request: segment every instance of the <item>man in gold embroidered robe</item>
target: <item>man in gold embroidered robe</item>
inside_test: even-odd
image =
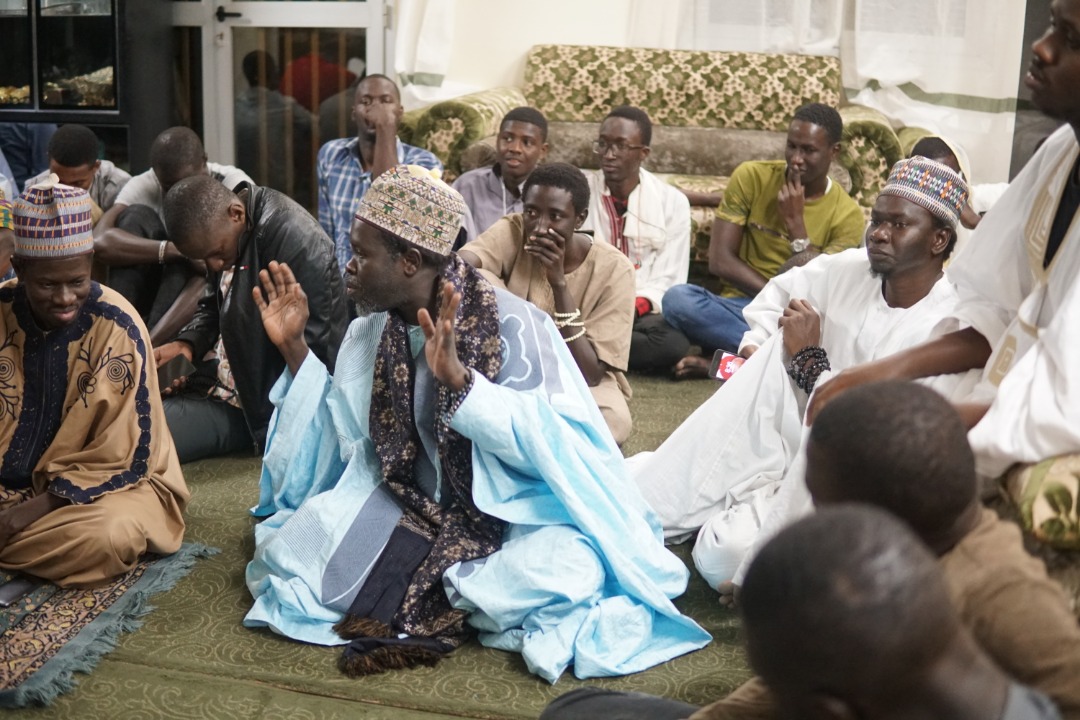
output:
[[[189,496],[164,418],[148,334],[137,313],[119,294],[90,280],[93,244],[90,221],[91,203],[85,190],[47,183],[30,189],[14,205],[16,279],[0,284],[0,567],[33,575],[67,586],[93,585],[128,571],[145,551],[168,554],[179,549],[184,529],[182,512]]]

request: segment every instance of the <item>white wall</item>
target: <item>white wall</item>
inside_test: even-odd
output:
[[[548,0],[530,5],[510,0],[456,0],[454,43],[446,81],[479,89],[522,84],[524,79],[525,58],[529,49],[536,44],[626,45],[632,0]]]

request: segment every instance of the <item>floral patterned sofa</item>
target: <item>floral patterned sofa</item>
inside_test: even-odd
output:
[[[449,179],[471,168],[493,161],[494,138],[503,115],[514,106],[530,105],[542,111],[549,120],[550,160],[566,161],[584,168],[598,168],[598,159],[590,150],[602,119],[615,105],[628,104],[644,107],[654,122],[652,153],[645,166],[679,188],[721,194],[733,168],[745,160],[782,158],[787,126],[794,111],[807,102],[822,102],[838,107],[845,122],[843,148],[835,175],[865,209],[871,206],[893,163],[903,157],[898,136],[884,116],[866,107],[844,106],[839,59],[830,57],[777,54],[664,50],[591,46],[534,45],[527,58],[524,87],[497,88],[437,103],[422,111],[411,128],[411,142],[431,149],[443,160]],[[695,234],[692,275],[700,276],[711,230],[712,208],[692,208]]]

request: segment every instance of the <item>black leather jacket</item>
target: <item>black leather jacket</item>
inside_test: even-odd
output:
[[[234,190],[244,199],[242,191],[247,190],[246,203],[247,228],[238,240],[238,256],[229,293],[223,298],[220,289],[220,273],[210,273],[206,292],[191,321],[177,338],[191,344],[196,359],[202,358],[213,346],[220,332],[228,356],[236,388],[248,426],[258,451],[262,452],[273,407],[269,399],[270,390],[286,366],[284,359],[266,335],[258,309],[252,299],[252,290],[258,283],[258,273],[274,260],[288,264],[307,296],[310,313],[305,332],[306,341],[312,351],[332,372],[340,344],[348,324],[346,298],[332,242],[312,215],[287,196],[272,189],[242,183]]]

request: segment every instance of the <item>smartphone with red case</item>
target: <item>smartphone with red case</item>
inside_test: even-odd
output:
[[[745,358],[723,350],[716,350],[710,363],[709,376],[721,381],[725,381],[731,378],[734,373],[744,364]]]

